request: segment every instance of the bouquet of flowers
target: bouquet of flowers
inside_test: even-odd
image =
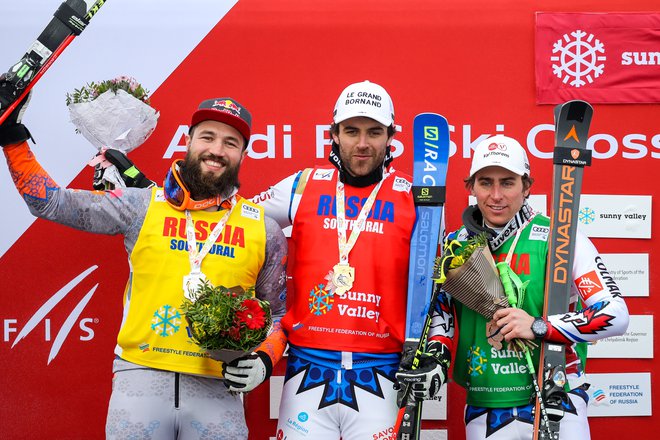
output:
[[[159,113],[149,105],[148,91],[132,77],[121,76],[116,78],[99,82],[92,82],[66,95],[66,103],[69,109],[71,122],[76,126],[76,132],[81,133],[99,152],[89,165],[94,166],[100,165],[105,170],[103,176],[106,181],[118,187],[126,187],[114,165],[107,161],[103,155],[106,149],[117,149],[125,154],[139,146],[149,137],[155,128]]]
[[[443,289],[464,305],[485,317],[487,321],[486,329],[489,343],[497,349],[501,349],[503,338],[493,318],[494,313],[500,308],[513,307],[519,307],[523,302],[525,290],[528,282],[522,283],[516,274],[512,272],[507,261],[496,264],[489,249],[486,235],[483,233],[470,238],[463,247],[456,240],[445,245],[445,256],[440,260],[436,261],[436,272],[433,277],[443,283]],[[536,346],[532,341],[512,340],[511,349],[525,350],[525,346]]]
[[[466,245],[462,246],[456,241],[449,243],[445,248],[445,277],[443,289],[463,304],[490,320],[497,309],[509,306],[494,260],[488,247],[486,235],[482,233],[469,239]],[[437,262],[436,267],[441,265]],[[439,274],[435,276],[437,280]]]
[[[191,339],[201,348],[207,351],[213,359],[225,362],[230,362],[235,359],[251,353],[259,344],[263,342],[273,326],[269,302],[254,297],[252,288],[246,291],[240,287],[227,288],[223,286],[214,287],[205,280],[196,292],[192,300],[186,298],[181,306],[190,327],[192,335]]]

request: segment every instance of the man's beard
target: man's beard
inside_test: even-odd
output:
[[[190,192],[191,196],[194,200],[202,200],[215,197],[219,195],[223,199],[228,198],[234,190],[240,187],[238,179],[240,164],[233,166],[225,159],[209,154],[204,156],[222,164],[225,168],[221,175],[217,177],[210,173],[203,173],[201,167],[202,157],[193,158],[189,150],[180,169],[180,176],[187,186]]]

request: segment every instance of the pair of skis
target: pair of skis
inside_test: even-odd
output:
[[[89,8],[84,0],[66,0],[56,10],[53,17],[44,30],[30,47],[23,57],[5,73],[5,81],[0,89],[0,124],[7,118],[64,50],[86,27],[92,18],[107,0],[96,0]]]
[[[431,276],[439,242],[444,237],[442,216],[445,199],[445,187],[449,148],[449,131],[446,119],[438,114],[422,113],[414,119],[414,163],[413,182],[417,219],[411,242],[406,329],[404,354],[414,350],[413,369],[417,366],[425,349],[433,310],[439,288],[435,290]],[[575,241],[583,168],[591,163],[591,152],[586,146],[593,108],[585,101],[570,101],[555,108],[555,145],[553,157],[553,195],[544,306],[544,316],[567,312],[570,300]],[[535,417],[534,440],[559,440],[559,423],[563,415],[563,405],[566,400],[565,347],[561,344],[543,342],[537,381],[541,385],[540,396],[537,389],[535,414],[539,415],[543,409],[543,417]],[[416,440],[420,438],[422,404],[414,399],[409,390],[404,390],[404,399],[395,425],[398,440]]]
[[[445,186],[449,152],[449,128],[445,117],[432,113],[422,113],[415,117],[413,127],[414,151],[413,192],[416,210],[416,221],[411,240],[405,341],[403,349],[404,354],[413,353],[412,368],[416,369],[425,350],[431,323],[432,309],[437,300],[438,289],[434,289],[434,282],[432,276],[439,244],[443,237],[443,210],[445,199]],[[415,400],[410,390],[406,388],[403,392],[402,402],[395,426],[398,440],[417,440],[420,435],[422,402]]]
[[[593,113],[592,107],[587,102],[576,100],[555,107],[555,147],[553,157],[553,180],[551,222],[548,251],[544,308],[544,316],[567,313],[573,281],[572,274],[580,197],[582,185],[583,167],[591,164],[591,150],[587,150],[588,133]],[[534,440],[559,440],[559,425],[568,397],[563,387],[566,383],[565,360],[565,346],[561,344],[542,342],[537,382],[541,385],[541,399],[536,399],[535,415],[540,414],[543,403],[547,417],[535,417]]]

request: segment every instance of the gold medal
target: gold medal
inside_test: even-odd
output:
[[[355,275],[355,269],[347,264],[336,264],[333,268],[333,273],[332,282],[334,286],[334,292],[340,295],[351,289],[354,281]]]

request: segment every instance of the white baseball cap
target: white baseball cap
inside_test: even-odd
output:
[[[495,135],[480,142],[475,148],[470,171],[470,177],[483,168],[491,166],[497,166],[502,167],[521,176],[526,174],[530,177],[530,166],[526,152],[519,142],[512,138],[502,135]]]
[[[333,121],[337,124],[350,118],[362,116],[373,119],[386,126],[392,125],[394,120],[394,110],[392,101],[386,90],[380,85],[367,81],[351,84],[342,91],[336,103],[333,114]]]

